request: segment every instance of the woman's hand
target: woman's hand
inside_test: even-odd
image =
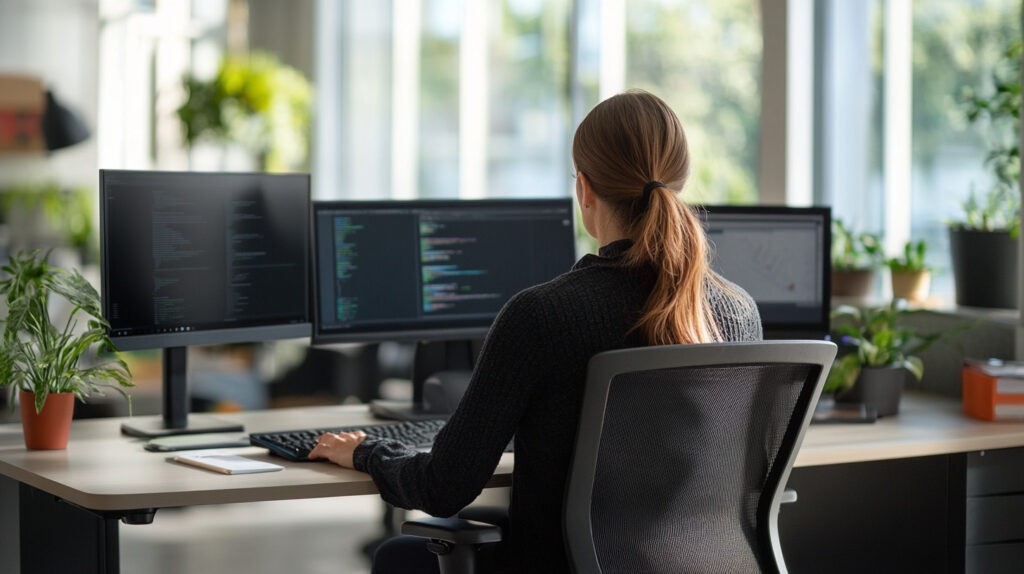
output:
[[[353,468],[353,455],[355,448],[368,437],[362,430],[350,433],[325,433],[318,438],[317,445],[308,455],[308,459],[325,458],[343,467]]]

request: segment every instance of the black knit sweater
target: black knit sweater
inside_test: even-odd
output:
[[[631,244],[626,239],[601,248],[600,256],[586,255],[567,273],[547,283],[524,290],[509,301],[499,315],[486,338],[468,389],[457,409],[438,436],[430,453],[417,453],[394,441],[366,440],[354,453],[354,468],[370,473],[384,500],[400,508],[419,509],[436,516],[452,516],[476,498],[491,477],[506,445],[515,434],[515,462],[509,512],[510,524],[503,547],[504,568],[511,572],[560,572],[569,570],[563,542],[562,525],[563,500],[589,358],[599,352],[644,344],[635,333],[630,333],[654,284],[657,273],[651,268],[625,268],[618,261]],[[726,340],[760,340],[762,331],[755,303],[738,286],[734,289],[747,300],[738,302],[709,282],[708,296]]]

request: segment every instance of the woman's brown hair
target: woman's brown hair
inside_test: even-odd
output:
[[[656,283],[634,328],[640,331],[649,344],[702,343],[722,340],[722,336],[705,294],[707,280],[718,281],[710,266],[707,241],[701,222],[692,209],[677,197],[687,180],[690,166],[687,140],[681,122],[665,102],[648,92],[632,90],[601,102],[583,119],[575,134],[572,153],[576,169],[585,174],[595,193],[611,206],[633,244],[624,257],[625,265],[653,265],[659,270]]]

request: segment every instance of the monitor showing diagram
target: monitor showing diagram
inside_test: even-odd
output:
[[[713,266],[721,275],[747,290],[757,302],[767,338],[796,337],[822,338],[827,332],[830,307],[830,210],[826,208],[807,208],[752,206],[705,206],[704,212],[708,237],[711,244]]]

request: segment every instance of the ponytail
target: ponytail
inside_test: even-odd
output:
[[[650,195],[645,209],[634,226],[634,244],[626,253],[624,263],[631,266],[653,265],[659,270],[655,285],[634,328],[640,332],[649,344],[701,343],[719,341],[723,338],[706,297],[705,288],[708,278],[713,276],[709,261],[707,240],[699,219],[690,207],[682,202],[666,187],[657,187]]]
[[[632,90],[600,102],[581,122],[574,137],[572,152],[576,168],[586,175],[594,192],[614,210],[616,217],[633,244],[624,256],[623,264],[633,266],[653,266],[658,272],[656,283],[634,327],[649,344],[705,343],[724,340],[722,331],[716,321],[706,294],[707,284],[718,284],[729,294],[729,289],[711,269],[707,242],[701,222],[692,209],[675,196],[684,186],[689,174],[689,154],[685,132],[677,117],[664,101],[648,92]]]

